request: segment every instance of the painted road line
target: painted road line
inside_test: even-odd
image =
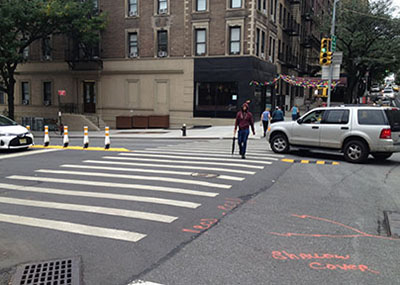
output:
[[[127,157],[106,156],[105,155],[104,160],[105,159],[121,160],[136,161],[156,162],[167,163],[186,164],[201,165],[210,165],[227,166],[256,169],[264,169],[264,167],[263,166],[259,166],[244,164],[243,161],[237,161],[242,163],[226,163],[216,162],[212,162],[184,161],[173,160],[161,159],[151,159],[147,158]]]
[[[204,150],[202,149],[208,150],[229,151],[231,148],[231,142],[230,144],[222,145],[208,144],[210,145],[186,145],[158,146],[161,148],[171,148],[177,150],[179,146],[179,149],[195,149]],[[247,151],[252,152],[260,152],[265,154],[269,154],[278,156],[282,156],[282,155],[274,153],[269,149],[267,143],[265,147],[261,148],[254,147],[248,144],[247,145]]]
[[[19,205],[30,207],[36,207],[53,209],[84,212],[107,215],[117,216],[129,218],[139,219],[153,221],[165,223],[170,223],[179,218],[177,217],[171,216],[151,213],[147,212],[127,210],[114,208],[92,206],[64,203],[48,202],[26,199],[8,198],[4,197],[0,197],[0,203],[6,204]]]
[[[177,149],[180,151],[186,151],[203,153],[222,154],[231,154],[231,150],[227,147],[222,149],[217,149],[213,147],[203,148],[194,148],[196,147],[188,148],[179,148],[179,149],[176,147],[172,148],[164,147],[154,147],[152,148],[146,148],[149,150],[168,150],[177,151]],[[272,153],[268,153],[267,151],[255,151],[250,148],[247,148],[246,154],[249,155],[253,155],[258,156],[260,155],[268,157],[284,158],[286,156]]]
[[[179,175],[188,176],[192,176],[194,172],[174,171],[163,170],[147,169],[132,168],[110,167],[98,166],[80,165],[73,165],[65,164],[60,167],[71,168],[94,169],[101,170],[117,171],[136,172],[154,173],[163,174]],[[229,176],[225,175],[221,175],[214,178],[236,181],[242,181],[246,179],[242,177]]]
[[[95,192],[80,191],[59,189],[55,188],[36,187],[30,186],[24,186],[8,184],[0,183],[0,189],[4,189],[18,191],[38,193],[45,193],[49,194],[69,196],[86,197],[102,199],[106,199],[137,202],[150,203],[172,206],[188,208],[194,209],[199,207],[202,204],[185,201],[167,199],[151,197],[143,196],[139,196],[120,194],[103,193]],[[27,178],[23,176],[16,176],[12,177],[7,178],[19,180],[39,181],[46,182],[42,180],[34,180]]]
[[[283,159],[280,161],[290,163],[310,164],[325,165],[338,165],[341,163],[337,162],[322,161],[310,160],[303,160],[297,159],[299,160],[291,159]]]
[[[133,153],[119,153],[120,156],[139,157],[149,157],[162,158],[183,159],[197,160],[206,161],[222,161],[239,162],[243,163],[243,161],[238,159],[226,158],[222,158],[202,157],[191,156],[179,155],[163,155],[153,154]],[[265,164],[269,165],[273,163],[268,161],[263,161],[251,160],[247,159],[245,163]]]
[[[153,167],[160,168],[164,168],[189,169],[202,170],[220,172],[226,172],[242,174],[254,175],[256,172],[252,171],[238,170],[234,169],[218,168],[206,167],[194,166],[174,165],[152,164],[141,163],[129,162],[123,162],[117,161],[119,162],[109,161],[89,160],[85,160],[84,163],[102,164],[111,165],[117,165],[122,166],[120,165],[131,166]]]
[[[118,174],[94,172],[70,171],[56,170],[42,169],[38,169],[40,170],[35,170],[35,172],[56,174],[71,175],[85,176],[102,177],[117,178],[137,180],[163,181],[165,182],[187,184],[198,185],[206,187],[218,188],[225,189],[231,189],[232,185],[213,183],[204,181],[181,179],[166,177],[148,176],[132,175]],[[213,197],[217,196],[217,193],[212,193]]]
[[[38,154],[43,154],[45,153],[57,151],[56,149],[49,149],[47,150],[42,150],[28,151],[20,153],[8,154],[4,155],[0,155],[0,160],[5,159],[20,157],[24,156],[28,156]]]
[[[232,155],[228,154],[219,154],[201,153],[189,151],[183,151],[177,152],[165,150],[137,150],[133,152],[136,153],[142,153],[159,154],[157,153],[172,155],[187,155],[198,156],[215,157],[228,158],[232,158]],[[247,159],[248,158],[252,158],[260,160],[271,160],[276,161],[279,159],[277,158],[267,157],[257,156],[257,157],[246,154]]]
[[[66,222],[57,221],[46,219],[31,218],[29,217],[13,215],[0,214],[0,222],[8,223],[27,226],[34,227],[42,228],[59,231],[77,234],[106,238],[119,240],[131,242],[136,242],[147,236],[144,234],[115,229],[98,227]]]
[[[216,197],[220,193],[207,192],[199,191],[168,187],[164,187],[148,185],[129,184],[123,183],[102,182],[81,180],[65,179],[55,178],[37,177],[23,176],[14,175],[6,178],[12,179],[16,179],[32,181],[39,181],[55,183],[71,184],[84,185],[104,187],[121,188],[126,189],[136,189],[146,191],[152,191],[167,192],[181,194],[209,197]]]
[[[69,146],[67,147],[55,145],[50,145],[46,147],[44,146],[39,145],[35,145],[30,148],[45,149],[56,149],[61,150],[59,149],[72,150],[79,150],[98,151],[117,152],[129,152],[131,151],[125,148],[111,148],[107,149],[100,147],[91,147],[85,148],[77,146]]]
[[[138,280],[134,281],[126,285],[162,285],[164,284],[157,283],[146,281],[141,280]]]

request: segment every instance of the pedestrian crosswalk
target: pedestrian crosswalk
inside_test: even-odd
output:
[[[98,154],[95,159],[82,155],[77,162],[60,163],[57,167],[40,167],[31,173],[9,175],[1,179],[0,189],[6,190],[7,195],[0,195],[0,205],[16,206],[10,213],[0,206],[0,223],[11,224],[49,230],[129,242],[138,242],[150,234],[139,222],[170,225],[184,218],[186,214],[198,212],[213,199],[229,196],[230,192],[245,183],[246,179],[263,171],[284,157],[269,152],[261,147],[250,147],[245,162],[238,156],[231,155],[230,142],[225,141],[217,142],[203,142],[188,142],[176,145],[153,146],[140,150],[118,153]],[[86,215],[108,216],[115,221],[112,226],[102,225],[100,217],[94,225]],[[133,221],[128,229],[119,227],[118,219],[128,219]],[[69,220],[68,213],[80,214],[82,218],[79,222]],[[52,211],[62,211],[65,215],[55,217],[51,215]],[[38,216],[38,210],[46,210],[46,214]],[[31,216],[30,209],[36,209]],[[21,213],[15,213],[21,208]]]

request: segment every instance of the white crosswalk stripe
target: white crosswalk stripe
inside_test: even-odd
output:
[[[66,203],[46,202],[27,199],[21,199],[0,197],[0,203],[33,207],[38,207],[56,209],[60,209],[70,211],[77,211],[100,214],[118,216],[130,218],[140,219],[153,221],[166,223],[170,223],[176,220],[177,217],[170,216],[150,213],[138,211],[127,210],[112,208],[90,206],[74,204]]]
[[[2,214],[0,212],[0,222],[22,225],[27,226],[43,228],[53,230],[98,237],[113,239],[131,242],[136,242],[142,239],[147,236],[144,234],[121,230],[100,227],[90,226],[79,224],[74,223],[57,221],[46,219],[32,218],[23,216]]]
[[[133,157],[125,157],[109,156],[105,156],[104,159],[118,160],[133,161],[159,162],[164,163],[186,164],[199,165],[212,165],[225,166],[229,166],[241,168],[260,169],[264,169],[264,167],[262,166],[251,165],[242,163],[243,164],[237,163],[227,163],[208,161],[210,162],[200,161],[181,161],[174,159],[170,160],[166,159],[157,159]]]
[[[208,171],[222,172],[226,172],[249,175],[253,175],[257,172],[251,171],[242,170],[223,168],[207,167],[203,167],[196,165],[191,166],[167,164],[168,165],[158,164],[141,163],[131,162],[112,161],[92,160],[85,160],[84,163],[98,164],[113,165],[128,166],[151,167],[161,168],[178,169],[191,169],[203,171],[203,170]]]
[[[53,188],[38,187],[28,186],[24,186],[9,184],[0,183],[0,189],[5,189],[10,190],[27,192],[36,193],[43,193],[55,195],[73,196],[94,198],[101,199],[106,199],[137,202],[144,203],[149,203],[180,207],[186,208],[195,209],[201,206],[201,203],[196,203],[185,201],[168,199],[152,197],[142,196],[128,195],[108,193],[91,192],[85,191],[68,190]],[[20,179],[25,180],[30,180],[23,177],[19,178],[17,175],[13,177],[8,177],[8,178],[17,180]],[[45,182],[42,180],[36,180],[38,181]]]
[[[175,171],[158,170],[152,169],[127,168],[115,167],[104,167],[98,166],[80,165],[76,165],[64,164],[66,165],[61,165],[61,167],[70,168],[95,169],[100,170],[120,171],[127,172],[143,172],[148,173],[169,174],[174,175],[193,176],[193,172]],[[221,175],[215,178],[221,179],[237,181],[242,181],[246,178],[241,177],[229,176],[225,175]]]
[[[230,148],[229,150],[225,148],[224,149],[220,149],[212,148],[212,149],[204,147],[204,148],[181,147],[178,148],[174,147],[158,147],[156,148],[146,148],[146,150],[152,150],[156,151],[159,150],[164,151],[162,150],[173,151],[184,151],[197,153],[218,154],[232,155]],[[245,155],[251,155],[259,157],[264,157],[281,158],[286,157],[283,155],[275,154],[271,153],[267,153],[262,151],[247,150]],[[238,156],[237,152],[236,154],[235,152],[234,156]]]
[[[144,176],[133,175],[117,174],[108,173],[100,172],[94,172],[72,171],[55,170],[43,169],[39,169],[34,172],[57,174],[72,175],[85,176],[104,177],[115,178],[119,178],[137,180],[141,180],[160,181],[185,184],[189,184],[198,185],[206,187],[229,189],[232,187],[231,185],[223,184],[212,183],[204,181],[191,180],[183,179],[179,179],[166,177]],[[143,186],[142,184],[138,186]]]
[[[207,161],[211,161],[215,160],[220,161],[239,162],[239,159],[225,158],[204,157],[193,156],[179,155],[172,155],[152,154],[132,153],[122,153],[118,154],[121,156],[134,157],[152,157],[163,158],[184,159],[196,160]],[[269,165],[273,163],[268,161],[247,160],[246,159],[246,164],[250,163],[261,164],[265,164]]]
[[[159,150],[149,150],[143,151],[137,150],[139,151],[135,151],[135,153],[143,153],[156,154],[154,153],[173,155],[181,155],[185,156],[187,155],[198,156],[215,157],[228,158],[232,158],[232,156],[228,154],[219,154],[199,153],[195,151],[186,150],[188,151],[183,151],[175,152],[177,151]],[[252,158],[260,160],[267,160],[278,161],[278,159],[273,157],[261,156],[253,156],[247,155],[246,154],[247,158]],[[249,161],[252,162],[252,160]]]
[[[122,183],[102,182],[81,180],[53,178],[42,177],[22,176],[17,175],[13,175],[6,178],[11,179],[16,179],[28,181],[38,181],[54,183],[72,184],[81,185],[116,188],[130,189],[134,189],[150,191],[154,191],[167,192],[181,194],[200,196],[209,197],[215,197],[219,195],[219,193],[212,192],[198,191],[179,188],[166,187],[147,185],[142,185]]]

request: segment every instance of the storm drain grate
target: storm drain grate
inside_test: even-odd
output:
[[[386,225],[388,233],[388,236],[396,238],[400,238],[400,212],[390,211],[384,211],[384,221]]]
[[[80,259],[78,256],[73,258],[59,259],[47,261],[42,261],[34,263],[29,263],[18,266],[11,285],[80,285]]]

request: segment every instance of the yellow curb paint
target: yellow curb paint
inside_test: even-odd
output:
[[[325,161],[317,161],[316,164],[324,165],[325,163]]]
[[[294,160],[292,159],[282,159],[281,161],[290,163],[294,163]]]
[[[308,164],[309,162],[309,160],[301,160],[301,163],[304,164]]]
[[[339,165],[341,163],[337,162],[332,162],[332,165]]]
[[[90,147],[86,148],[75,146],[70,146],[66,147],[54,145],[45,147],[40,145],[33,145],[35,146],[31,146],[31,148],[46,149],[60,149],[79,150],[97,151],[118,152],[131,152],[131,151],[125,148],[114,148],[106,149],[99,147]]]

